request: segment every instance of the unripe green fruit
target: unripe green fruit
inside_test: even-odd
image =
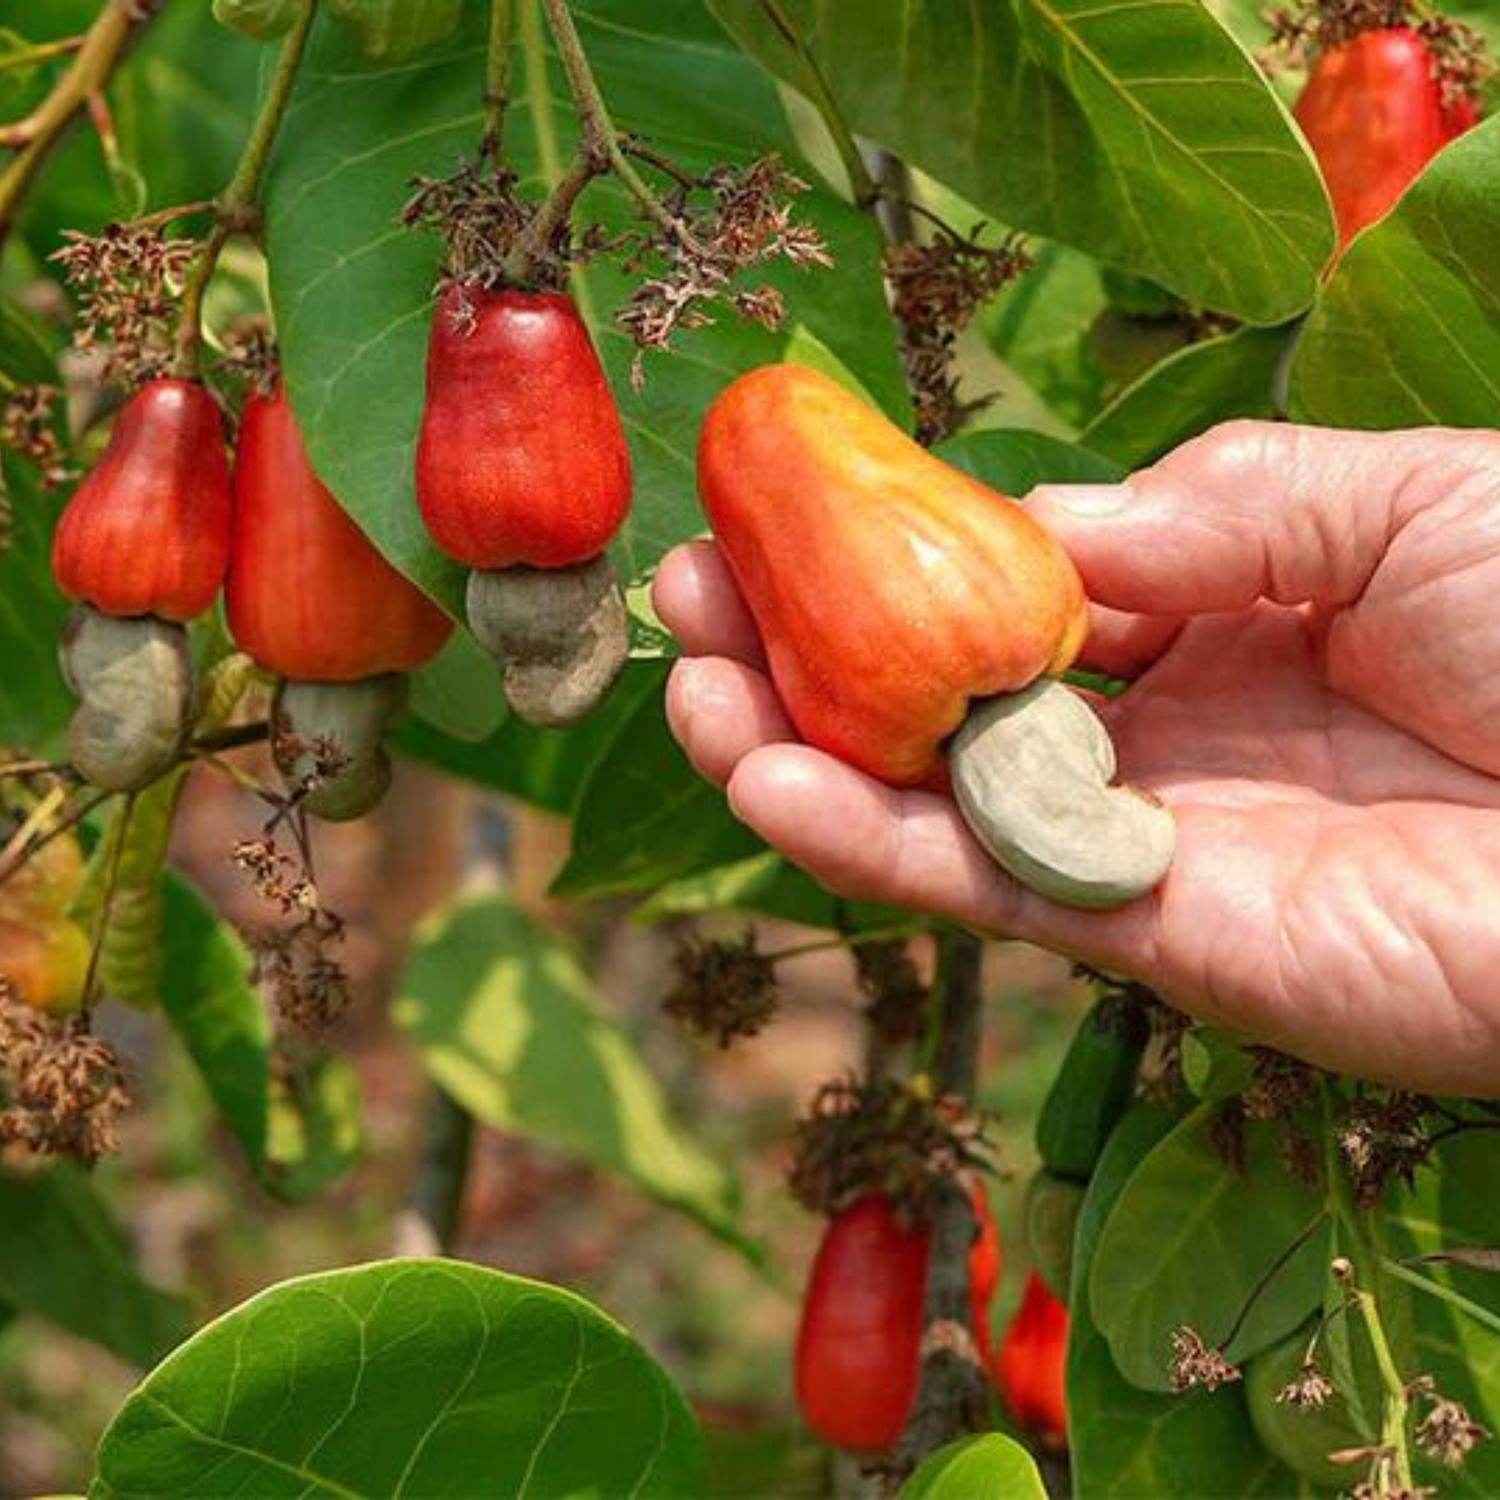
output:
[[[384,738],[405,704],[407,680],[404,674],[388,673],[344,683],[321,683],[284,680],[278,688],[273,708],[277,765],[293,790],[311,776],[317,780],[302,803],[312,814],[334,822],[360,817],[380,803],[391,781],[391,761],[384,748]],[[328,774],[318,777],[319,745],[330,747],[342,763]]]
[[[506,699],[517,716],[539,727],[562,727],[576,722],[603,701],[628,656],[628,623],[612,564],[602,555],[571,567],[544,569],[517,566],[490,572],[472,571],[468,585],[467,610],[470,627],[479,643],[500,661]]]
[[[78,606],[71,617],[60,648],[63,673],[81,703],[67,730],[70,759],[81,775],[94,786],[113,792],[135,792],[155,781],[180,759],[191,728],[194,693],[193,669],[184,625],[149,615],[122,619],[105,615],[87,605]]]

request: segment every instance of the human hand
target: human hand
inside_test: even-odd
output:
[[[947,797],[888,787],[798,740],[769,682],[757,631],[714,544],[693,542],[664,558],[655,586],[655,606],[686,652],[672,674],[666,706],[673,729],[700,773],[725,787],[735,814],[836,893],[935,912],[998,935],[1028,940],[1143,981],[1196,1017],[1340,1071],[1437,1092],[1500,1096],[1500,649],[1500,436],[1434,429],[1369,435],[1246,422],[1221,426],[1118,487],[1042,487],[1028,507],[1068,548],[1096,605],[1084,665],[1136,679],[1124,696],[1098,706],[1117,745],[1122,778],[1152,787],[1174,810],[1179,842],[1171,874],[1152,895],[1114,912],[1087,912],[1055,905],[1022,888],[987,858]]]

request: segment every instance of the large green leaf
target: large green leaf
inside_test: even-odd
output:
[[[252,957],[234,929],[214,915],[193,887],[177,875],[164,880],[164,938],[161,956],[161,1002],[164,1014],[194,1063],[217,1110],[264,1188],[277,1197],[292,1200],[313,1196],[350,1165],[359,1143],[358,1102],[349,1068],[341,1059],[273,1060],[271,1024],[262,999],[251,983]]]
[[[425,928],[402,979],[393,1016],[417,1044],[432,1077],[475,1117],[496,1128],[522,1132],[628,1178],[653,1197],[687,1212],[730,1242],[742,1244],[736,1222],[738,1187],[730,1170],[700,1148],[682,1123],[674,1119],[657,1083],[625,1033],[602,1013],[586,972],[563,943],[498,896],[460,902]]]
[[[439,251],[435,237],[395,226],[413,176],[447,174],[477,145],[485,7],[471,6],[459,34],[409,68],[371,67],[336,26],[320,23],[290,110],[267,190],[272,290],[290,388],[312,456],[328,485],[395,563],[458,613],[458,571],[436,553],[416,516],[410,475],[421,404],[431,292]],[[774,89],[691,0],[665,0],[645,10],[627,0],[592,0],[574,7],[585,46],[619,125],[647,139],[692,171],[777,150],[794,161],[796,150]],[[784,338],[722,314],[713,326],[682,337],[677,355],[649,360],[645,390],[632,392],[627,374],[633,350],[610,319],[629,293],[623,276],[601,264],[576,282],[580,305],[592,323],[630,438],[638,499],[615,552],[624,576],[638,580],[668,545],[702,528],[694,495],[693,452],[697,425],[710,398],[739,371],[779,357]],[[791,319],[806,326],[899,416],[906,401],[884,301],[875,225],[822,189],[797,201],[827,237],[839,270],[823,275],[780,267],[755,277],[784,291]],[[534,0],[521,0],[512,53],[515,100],[506,125],[506,152],[530,189],[539,191],[562,170],[574,131],[573,113]],[[589,189],[580,210],[618,229],[629,219],[628,204],[612,180]]]
[[[92,1494],[98,1500],[240,1494],[262,1498],[420,1496],[425,1500],[466,1500],[479,1495],[554,1497],[639,1496],[675,1500],[702,1492],[702,1442],[692,1416],[668,1378],[626,1331],[582,1298],[557,1288],[458,1262],[409,1260],[380,1263],[296,1279],[271,1288],[217,1320],[156,1369],[127,1401],[101,1442]]]
[[[1277,413],[1275,381],[1288,350],[1289,336],[1285,330],[1248,328],[1194,344],[1164,359],[1114,398],[1083,430],[1079,442],[1129,468],[1141,467],[1220,421],[1241,417],[1273,418]]]
[[[1023,497],[1037,485],[1046,482],[1069,483],[1108,482],[1122,477],[1122,471],[1113,461],[1083,447],[1035,432],[1016,430],[991,430],[960,435],[941,444],[935,451],[948,462],[1010,496]]]
[[[1141,1500],[1147,1496],[1260,1497],[1264,1500],[1285,1500],[1311,1492],[1263,1450],[1251,1427],[1240,1387],[1176,1395],[1149,1392],[1130,1384],[1115,1367],[1108,1344],[1091,1319],[1088,1290],[1091,1267],[1098,1264],[1101,1236],[1121,1194],[1153,1149],[1170,1134],[1176,1115],[1143,1102],[1120,1122],[1100,1159],[1078,1220],[1075,1242],[1067,1364],[1067,1403],[1070,1414],[1070,1460],[1078,1500]]]
[[[133,1363],[150,1365],[188,1332],[191,1314],[187,1302],[147,1283],[134,1265],[124,1236],[85,1172],[68,1164],[28,1173],[0,1171],[0,1302],[40,1315],[67,1331],[100,1344]]]
[[[1213,1345],[1237,1330],[1226,1352],[1231,1361],[1248,1357],[1296,1328],[1320,1302],[1330,1254],[1331,1227],[1326,1218],[1312,1233],[1305,1233],[1324,1209],[1322,1193],[1292,1177],[1278,1155],[1276,1131],[1261,1121],[1244,1125],[1245,1161],[1243,1175],[1216,1150],[1207,1131],[1216,1106],[1202,1104],[1159,1144],[1129,1179],[1104,1228],[1088,1281],[1091,1317],[1109,1342],[1116,1366],[1129,1382],[1148,1390],[1169,1390],[1172,1331],[1186,1324]],[[1278,1266],[1301,1236],[1301,1246]]]
[[[1046,1500],[1047,1492],[1031,1454],[1014,1439],[999,1433],[988,1433],[957,1439],[929,1455],[901,1487],[897,1500],[972,1500],[978,1496],[1004,1497],[1008,1500]]]
[[[951,187],[1006,225],[1046,235],[1161,283],[1192,301],[1259,323],[1281,322],[1310,304],[1318,271],[1333,247],[1331,216],[1320,181],[1285,112],[1243,51],[1198,0],[1007,0],[956,12],[941,0],[711,0],[716,14],[777,75],[804,89],[807,78],[777,21],[784,18],[815,59],[849,125]]]
[[[1500,257],[1500,121],[1497,117],[1468,133],[1434,159],[1389,216],[1358,237],[1343,257],[1304,330],[1292,367],[1291,404],[1294,417],[1321,423],[1366,428],[1391,428],[1432,423],[1491,428],[1500,426]]]
[[[553,884],[554,894],[570,897],[646,889],[750,857],[765,848],[760,839],[733,818],[722,794],[699,778],[669,732],[659,688],[637,702],[595,762],[576,804],[571,857]],[[659,683],[665,672],[654,667]]]

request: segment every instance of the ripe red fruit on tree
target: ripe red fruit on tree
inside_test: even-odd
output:
[[[1369,31],[1317,58],[1294,112],[1317,157],[1334,205],[1341,246],[1391,209],[1409,185],[1437,152],[1476,123],[1475,111],[1467,98],[1445,108],[1432,54],[1422,36],[1407,26]]]
[[[137,391],[119,414],[106,450],[67,505],[55,533],[52,557],[53,573],[61,592],[108,615],[123,617],[150,615],[173,621],[189,620],[210,606],[224,579],[230,547],[231,497],[220,413],[210,393],[198,383],[156,378]]]
[[[817,1253],[805,1293],[794,1358],[795,1390],[799,1408],[808,1426],[828,1443],[858,1452],[884,1452],[898,1441],[916,1394],[930,1235],[926,1229],[902,1227],[886,1198],[870,1194],[830,1219]],[[988,1355],[987,1304],[1000,1274],[999,1242],[983,1191],[976,1186],[972,1195],[981,1228],[969,1261],[970,1297],[976,1344]]]
[[[962,724],[973,700],[1009,693],[1071,664],[1087,629],[1087,604],[1079,577],[1062,548],[1022,508],[926,451],[871,406],[811,369],[787,364],[763,367],[738,378],[717,398],[704,420],[698,448],[698,487],[713,530],[762,634],[778,695],[804,739],[893,785],[942,784],[942,744]]]
[[[453,623],[431,600],[388,563],[317,478],[306,455],[296,418],[280,385],[272,397],[252,396],[244,408],[234,471],[235,521],[226,595],[228,618],[236,642],[259,664],[287,678],[318,682],[347,682],[381,673],[413,671],[431,658],[447,639]]]
[[[1065,1369],[1068,1317],[1067,1306],[1053,1295],[1035,1271],[1028,1274],[1021,1303],[1005,1333],[994,1366],[994,1381],[1009,1411],[1019,1426],[1037,1432],[1050,1443],[1060,1447],[1066,1442]]]
[[[438,548],[471,568],[489,572],[521,564],[544,569],[564,568],[599,555],[616,532],[628,511],[631,483],[629,452],[614,399],[586,328],[568,296],[453,286],[440,297],[429,342],[425,404],[416,457],[416,494],[423,519]]]

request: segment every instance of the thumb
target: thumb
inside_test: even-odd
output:
[[[1412,483],[1415,478],[1461,466],[1472,453],[1461,433],[1436,428],[1390,433],[1354,432],[1239,420],[1211,430],[1119,485],[1044,485],[1034,490],[1026,509],[1064,544],[1079,569],[1091,599],[1121,611],[1178,616],[1246,608],[1262,597],[1284,604],[1345,605],[1357,599],[1376,570],[1393,535],[1439,486]]]

